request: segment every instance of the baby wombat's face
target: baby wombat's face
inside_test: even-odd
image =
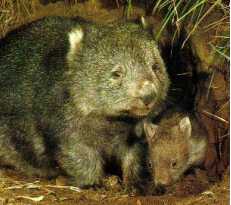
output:
[[[141,26],[134,24],[119,24],[119,25],[84,28],[78,31],[82,35],[77,47],[75,44],[71,47],[77,51],[69,53],[70,64],[75,71],[77,86],[73,87],[73,93],[76,97],[77,105],[83,114],[87,114],[94,111],[110,116],[120,116],[127,115],[135,117],[140,117],[145,116],[152,110],[158,109],[165,98],[167,93],[169,82],[165,67],[158,50],[150,34],[142,29]]]
[[[187,169],[194,165],[201,163],[205,154],[206,146],[206,142],[204,137],[192,136],[191,120],[187,117],[185,117],[175,126],[169,127],[164,125],[160,125],[160,126],[149,123],[149,124],[144,125],[145,132],[148,139],[150,151],[150,159],[152,164],[153,170],[154,181],[156,186],[166,186],[171,185],[179,179],[184,173]]]

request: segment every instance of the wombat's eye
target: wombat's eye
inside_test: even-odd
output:
[[[173,168],[176,168],[177,166],[177,162],[175,161],[174,160],[171,164],[172,169]]]
[[[157,64],[154,64],[153,63],[152,68],[153,71],[161,69],[159,68],[161,67]]]
[[[116,79],[116,78],[120,78],[122,76],[122,72],[118,71],[113,71],[112,73],[112,77]]]
[[[121,66],[118,66],[114,68],[111,73],[112,78],[116,80],[121,78],[123,75],[123,70]]]

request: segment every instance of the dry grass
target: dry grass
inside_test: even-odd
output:
[[[30,1],[32,0],[1,0],[0,3],[0,36],[3,36],[10,28],[15,27],[15,25],[23,23],[26,19],[26,18],[31,17],[32,14],[34,13],[36,5],[38,2],[36,0]]]
[[[173,38],[177,37],[183,28],[190,27],[188,31],[185,39],[182,45],[183,48],[190,38],[198,29],[202,29],[201,27],[202,23],[207,21],[207,17],[211,14],[215,12],[220,13],[219,19],[215,19],[208,25],[206,25],[208,33],[211,29],[219,31],[221,26],[225,25],[229,28],[229,5],[225,2],[221,0],[197,0],[193,1],[191,0],[187,1],[181,0],[158,0],[154,2],[153,14],[161,13],[163,17],[162,25],[159,30],[156,34],[156,39],[158,40],[162,34],[163,30],[168,26],[172,26],[175,27],[175,35],[174,33]],[[218,32],[218,34],[216,42],[210,43],[210,47],[217,52],[217,54],[229,61],[229,32]]]
[[[123,192],[114,189],[115,187],[111,186],[106,189],[92,190],[81,190],[73,187],[56,185],[54,180],[52,181],[48,181],[36,179],[25,179],[21,176],[11,172],[0,176],[0,204],[9,204],[13,205],[40,204],[42,205],[59,204],[67,205],[72,204],[88,204],[95,205],[99,204],[108,205],[121,205],[126,204],[131,205],[135,204],[140,205],[149,204],[172,205],[192,205],[196,204],[201,205],[224,205],[229,203],[229,173],[227,172],[221,182],[209,187],[207,190],[197,195],[184,196],[178,197],[175,194],[159,196],[144,196],[146,197],[130,196]],[[110,178],[106,179],[110,181]]]

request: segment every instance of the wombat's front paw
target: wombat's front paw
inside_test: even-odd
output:
[[[98,189],[96,188],[102,187],[102,177],[95,177],[94,179],[92,175],[92,178],[85,178],[85,176],[82,176],[78,175],[78,177],[68,176],[65,181],[65,184],[69,186],[73,186],[78,187],[82,189],[86,189],[93,188]]]
[[[87,188],[95,186],[99,186],[102,184],[102,180],[105,174],[104,172],[103,165],[104,163],[102,158],[101,157],[100,153],[99,153],[94,149],[84,144],[76,143],[75,146],[70,146],[63,150],[63,152],[59,154],[58,161],[59,159],[59,165],[65,170],[65,174],[69,177],[68,182],[68,184],[82,188]]]
[[[114,175],[114,176],[105,177],[103,180],[103,188],[106,188],[104,189],[117,192],[121,192],[123,190],[122,187],[121,182],[119,177]]]
[[[146,177],[148,176],[148,172],[146,169],[146,160],[145,156],[146,154],[142,143],[137,143],[132,146],[130,146],[128,150],[124,156],[123,157],[122,165],[123,179],[123,183],[127,192],[138,194],[142,194],[142,196],[145,192],[145,186],[147,181]]]

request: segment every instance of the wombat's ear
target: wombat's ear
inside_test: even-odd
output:
[[[157,130],[159,126],[156,125],[150,122],[144,122],[144,128],[145,136],[148,138],[146,139],[150,139],[153,141],[157,140],[155,138]]]
[[[148,29],[149,27],[149,25],[144,16],[141,16],[140,18],[140,22],[142,26],[144,29]]]
[[[153,25],[150,21],[150,18],[149,20],[146,16],[146,18],[143,16],[142,15],[139,19],[139,21],[143,29],[147,31],[154,37],[153,34]]]
[[[80,44],[83,38],[84,34],[84,33],[81,27],[80,26],[76,28],[71,30],[68,35],[69,39],[70,50],[69,51],[70,53],[74,53],[80,48]]]
[[[190,118],[187,116],[182,119],[181,120],[179,124],[180,130],[184,133],[187,138],[190,138],[191,136],[192,129],[191,124]]]

